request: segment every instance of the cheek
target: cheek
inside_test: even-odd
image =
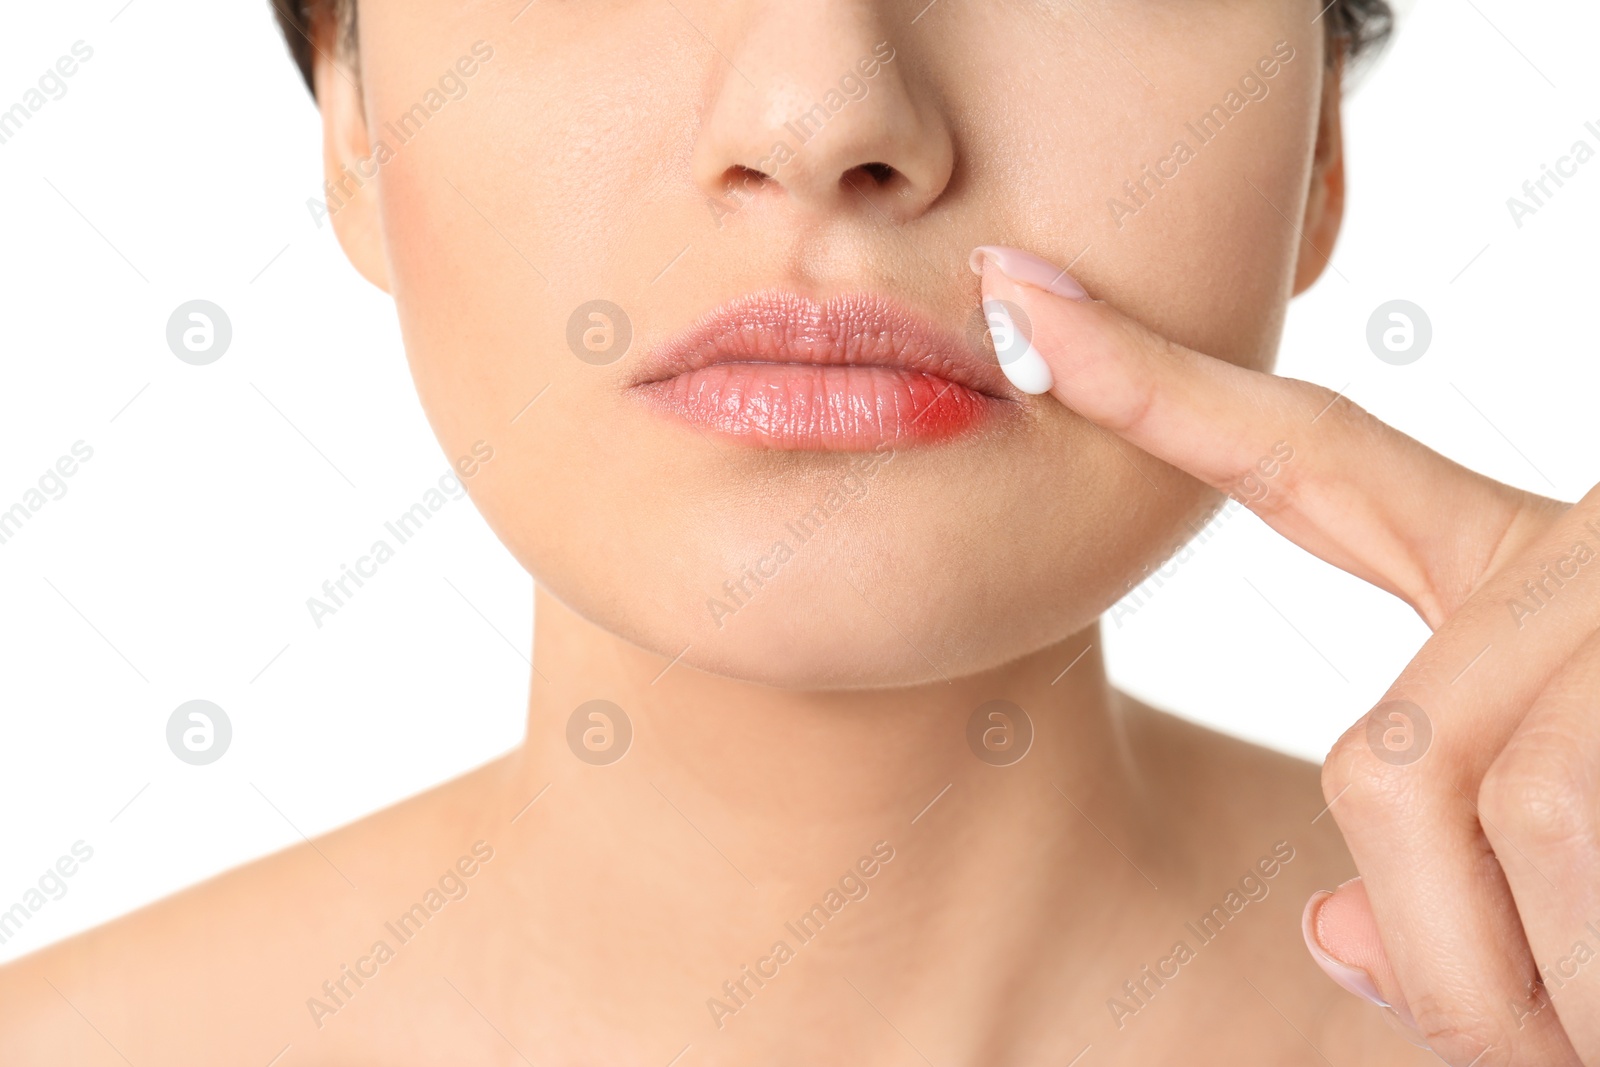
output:
[[[677,60],[644,28],[608,39],[608,48],[539,47],[532,37],[495,41],[495,57],[482,65],[461,101],[453,101],[382,168],[380,205],[390,276],[411,369],[430,421],[451,456],[484,439],[509,454],[513,446],[537,455],[540,474],[524,483],[515,509],[533,507],[535,484],[557,488],[573,467],[599,468],[625,450],[626,416],[608,408],[621,366],[595,367],[579,359],[567,341],[569,321],[580,307],[596,300],[612,301],[633,314],[634,352],[643,347],[647,323],[635,294],[647,281],[639,264],[669,261],[685,242],[686,214],[703,230],[707,217],[699,203],[659,208],[662,175],[684,172],[693,139],[670,123],[692,124],[694,86],[662,72]],[[418,57],[401,42],[436,31],[395,18],[378,29],[391,43],[370,48],[394,69],[368,69],[373,121],[381,131],[385,115],[406,110],[409,86],[423,81],[440,56]],[[547,15],[539,39],[561,36]],[[493,508],[478,484],[473,496]]]
[[[547,317],[597,297],[617,300],[642,263],[666,262],[683,247],[673,231],[692,207],[703,229],[705,213],[700,203],[662,208],[668,188],[681,200],[680,174],[686,173],[700,91],[698,76],[684,76],[705,66],[683,36],[681,18],[669,4],[641,11],[624,4],[540,5],[515,22],[501,19],[497,4],[424,1],[362,12],[363,82],[373,136],[382,136],[476,42],[494,52],[466,82],[466,94],[450,102],[382,168],[381,205],[393,285],[408,340],[437,325],[448,338],[456,316],[493,314],[525,353]]]
[[[453,103],[383,169],[383,218],[402,312],[415,309],[416,318],[436,321],[450,309],[466,310],[493,303],[499,315],[514,319],[525,305],[571,306],[598,296],[615,295],[616,284],[671,244],[657,202],[663,175],[683,172],[691,142],[671,125],[692,123],[691,102],[664,98],[661,54],[629,55],[570,48],[548,54],[519,47],[502,42],[493,61],[484,65],[465,98]],[[404,92],[391,91],[370,108],[375,120],[403,106]],[[387,73],[386,84],[398,88],[417,76],[409,70]],[[463,304],[461,293],[478,294]]]
[[[1203,4],[1206,23],[1131,9],[1106,30],[1122,42],[1121,54],[1076,33],[1060,41],[1043,32],[1015,42],[1018,69],[1060,71],[1059,78],[1021,78],[1002,106],[980,97],[964,115],[979,170],[972,181],[1010,242],[1056,257],[1102,297],[1173,340],[1214,356],[1258,367],[1270,366],[1294,280],[1324,72],[1320,24],[1303,26],[1260,3]],[[1268,92],[1252,101],[1240,85],[1252,73]],[[1256,64],[1265,57],[1278,62],[1278,74],[1262,79]],[[1293,59],[1276,60],[1290,48]]]

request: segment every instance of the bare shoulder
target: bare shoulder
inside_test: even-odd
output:
[[[1358,873],[1322,792],[1320,767],[1312,762],[1241,740],[1128,699],[1124,718],[1135,763],[1156,816],[1185,826],[1180,839],[1189,842],[1182,866],[1188,884],[1174,887],[1173,897],[1209,913],[1221,903],[1217,916],[1239,916],[1249,921],[1227,923],[1232,940],[1265,960],[1277,960],[1298,969],[1305,952],[1299,934],[1301,909],[1313,892],[1337,886]],[[1325,984],[1318,973],[1314,985]]]
[[[1397,1036],[1378,1011],[1335,987],[1316,967],[1303,944],[1300,913],[1316,891],[1333,888],[1358,873],[1322,791],[1320,765],[1214,731],[1125,697],[1125,725],[1135,762],[1158,808],[1186,821],[1193,878],[1187,885],[1163,886],[1163,894],[1179,911],[1170,918],[1185,960],[1198,958],[1212,980],[1202,983],[1173,982],[1151,995],[1154,985],[1129,989],[1120,1010],[1131,1025],[1149,1013],[1147,1005],[1189,996],[1198,1014],[1252,1021],[1243,1031],[1282,1036],[1286,1044],[1276,1062],[1353,1062],[1389,1067],[1436,1061]],[[1181,974],[1190,967],[1171,964]]]
[[[442,907],[492,859],[492,847],[476,835],[474,823],[501,765],[496,762],[337,830],[242,866],[0,968],[0,1043],[8,1067],[54,1064],[207,1063],[224,1059],[267,1064],[308,1025],[306,1001],[372,942],[376,916],[404,916],[425,886],[435,890]]]
[[[1163,805],[1193,813],[1207,821],[1210,834],[1242,834],[1255,840],[1276,828],[1309,846],[1336,844],[1342,854],[1342,844],[1322,792],[1319,764],[1225,734],[1123,696],[1124,720],[1131,749],[1149,788],[1158,794]]]

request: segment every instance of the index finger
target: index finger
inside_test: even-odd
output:
[[[1048,391],[1081,416],[1220,491],[1233,495],[1283,535],[1324,560],[1403,598],[1435,629],[1468,597],[1480,578],[1548,524],[1563,506],[1474,473],[1391,427],[1324,387],[1253,370],[1193,351],[1160,336],[1102,302],[1094,301],[1062,270],[1026,252],[985,246],[972,254],[992,323],[1007,302],[1026,313],[1026,332],[1001,354],[1002,369],[1025,391]]]

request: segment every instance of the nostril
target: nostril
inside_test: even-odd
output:
[[[752,193],[770,180],[770,176],[762,171],[743,165],[735,165],[728,168],[724,176],[724,187],[728,193],[736,194],[741,192]]]
[[[871,162],[855,168],[859,171],[876,185],[882,187],[893,181],[897,173],[894,167],[881,162]]]

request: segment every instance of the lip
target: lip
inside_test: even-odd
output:
[[[785,290],[758,292],[722,305],[684,332],[647,355],[630,387],[634,393],[657,409],[721,436],[755,447],[800,451],[861,451],[885,445],[933,442],[969,432],[1017,405],[1019,394],[1006,382],[998,364],[922,318],[873,293],[848,293],[821,301]]]

